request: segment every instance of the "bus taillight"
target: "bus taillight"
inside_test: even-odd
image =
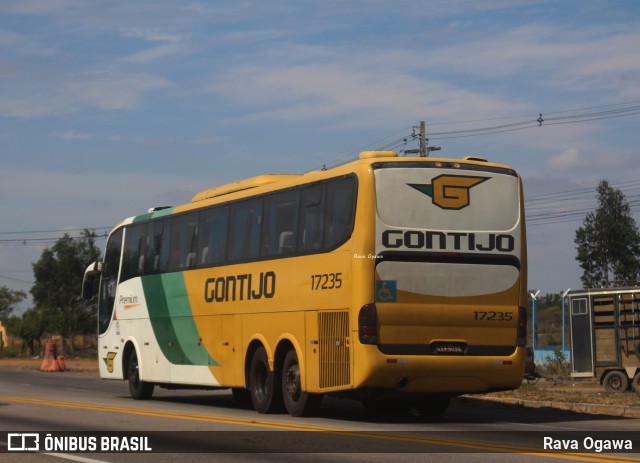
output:
[[[360,310],[358,317],[358,321],[359,339],[362,344],[377,344],[378,339],[377,326],[377,315],[375,303],[365,304]]]
[[[525,347],[527,338],[527,311],[526,307],[519,307],[518,314],[517,337],[517,347]]]

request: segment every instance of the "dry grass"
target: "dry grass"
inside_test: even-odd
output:
[[[503,392],[488,394],[485,395],[491,397],[516,398],[514,399],[574,403],[593,403],[605,405],[616,405],[640,408],[640,395],[631,391],[623,393],[606,392],[602,386],[596,381],[581,381],[573,382],[569,380],[557,382],[548,381],[543,378],[535,384],[529,384],[525,383],[518,389],[514,391]]]
[[[64,359],[67,371],[73,372],[94,373],[98,376],[98,359],[74,358],[66,358]],[[0,368],[5,367],[39,371],[43,360],[42,358],[37,359],[9,358],[0,358]]]

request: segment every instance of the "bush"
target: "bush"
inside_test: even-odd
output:
[[[0,358],[16,358],[20,357],[21,353],[19,349],[14,346],[7,346],[0,349]]]
[[[554,354],[552,358],[547,359],[543,367],[545,376],[569,376],[570,372],[570,365],[563,351],[559,348],[554,350]]]

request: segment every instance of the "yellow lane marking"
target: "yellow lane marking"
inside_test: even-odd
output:
[[[155,417],[220,423],[225,424],[234,424],[242,426],[264,427],[276,429],[291,430],[318,431],[341,431],[340,429],[334,428],[324,428],[316,426],[311,426],[295,423],[288,424],[269,421],[197,414],[187,413],[178,413],[172,412],[130,408],[102,405],[55,401],[50,400],[26,398],[14,397],[0,397],[0,401],[18,402],[78,409],[103,411]]]
[[[384,439],[471,449],[500,453],[515,453],[532,456],[569,460],[603,463],[640,463],[640,458],[629,455],[618,455],[583,453],[553,453],[529,447],[478,442],[419,436],[408,434],[399,434],[371,431],[355,431],[344,428],[319,426],[296,423],[286,423],[255,419],[239,418],[188,413],[179,413],[173,412],[79,403],[16,397],[0,397],[0,401],[23,403],[59,407],[140,415],[153,417],[217,423],[295,431],[331,432],[337,434],[378,439]]]

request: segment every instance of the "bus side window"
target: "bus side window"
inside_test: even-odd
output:
[[[265,198],[263,235],[262,238],[262,247],[261,256],[267,256],[290,255],[296,252],[297,230],[299,207],[299,199],[300,195],[299,190],[293,190],[272,195]]]
[[[125,237],[125,241],[123,253],[123,259],[122,270],[120,278],[120,282],[122,282],[141,275],[144,267],[145,240],[146,232],[146,224],[138,224],[126,228]]]
[[[353,178],[346,178],[334,181],[328,184],[327,193],[325,231],[325,237],[324,248],[331,248],[342,243],[348,239],[352,232],[354,223],[355,197],[355,182]]]
[[[227,234],[229,218],[228,207],[217,207],[202,211],[200,215],[200,223],[198,253],[200,266],[206,266],[224,263],[227,244]]]
[[[112,233],[106,247],[103,267],[100,282],[100,286],[98,308],[98,318],[99,334],[105,333],[111,321],[114,306],[122,246],[123,230],[122,228]]]
[[[155,220],[148,223],[147,229],[145,257],[144,274],[147,275],[165,272],[168,268],[170,249],[170,229],[168,226],[168,220]]]
[[[178,271],[195,268],[197,260],[198,217],[198,212],[194,212],[177,216],[172,219],[171,230],[172,228],[171,237],[169,271]]]
[[[244,260],[257,258],[259,254],[262,206],[262,199],[255,199],[234,204],[231,208],[231,217],[230,238],[229,261],[235,261]]]
[[[300,251],[316,251],[320,249],[322,245],[323,219],[323,190],[321,185],[313,185],[302,190],[302,215],[300,221],[301,228],[300,239]]]

